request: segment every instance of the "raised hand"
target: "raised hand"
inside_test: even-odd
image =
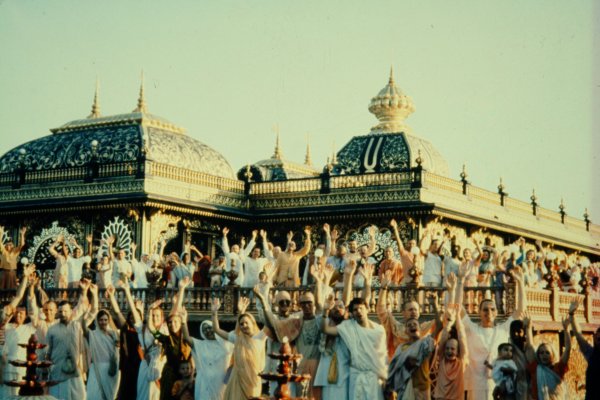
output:
[[[21,235],[23,235],[27,232],[28,228],[26,226],[22,226],[24,227],[21,227],[19,231]]]
[[[335,229],[331,230],[331,238],[334,243],[339,237],[339,232],[338,230],[334,228]]]
[[[360,274],[364,277],[365,281],[370,283],[374,270],[374,265],[372,264],[366,264],[362,267],[364,268],[359,269],[359,274]]]
[[[293,235],[293,231],[289,231],[287,235],[287,240],[289,243],[292,239],[294,234]]]
[[[191,279],[188,277],[190,276],[185,276],[183,279],[179,280],[178,285],[179,289],[183,289],[187,287],[191,282]]]
[[[86,242],[91,243],[92,243],[93,239],[93,235],[92,234],[88,234],[87,236],[86,234]]]
[[[311,228],[310,226],[306,226],[304,229],[304,232],[306,236],[310,236],[311,234]]]
[[[390,270],[386,270],[382,278],[381,284],[381,288],[382,287],[387,289],[389,286],[392,280],[392,271]]]
[[[523,314],[522,320],[524,327],[525,331],[531,324],[531,317],[529,312],[527,311],[526,310]]]
[[[377,227],[376,229],[375,225],[371,225],[368,230],[369,235],[372,237],[374,237],[376,233]]]
[[[80,288],[84,291],[86,291],[90,288],[91,282],[87,279],[82,279],[79,284]]]
[[[150,304],[150,305],[148,309],[150,310],[153,309],[158,308],[162,305],[164,300],[163,299],[159,299]]]
[[[578,299],[574,299],[570,304],[568,313],[572,315],[576,312],[580,305],[580,300]]]
[[[394,229],[397,230],[398,225],[396,220],[394,219],[393,218],[390,222],[390,226]]]
[[[335,271],[335,269],[332,264],[327,264],[323,270],[323,284],[324,284],[328,286]]]
[[[252,233],[252,239],[255,240],[258,234],[258,230],[253,230]]]
[[[243,314],[245,313],[247,308],[250,304],[250,299],[247,297],[240,297],[238,301],[237,308],[238,306],[238,312],[239,314]]]
[[[456,276],[453,272],[449,274],[446,281],[446,284],[448,291],[454,290],[454,287],[455,289],[457,282],[457,278]]]
[[[469,271],[469,263],[467,262],[463,263],[460,264],[458,270],[458,275],[457,277],[459,280],[463,280],[466,276]]]
[[[229,228],[225,227],[222,230],[223,236],[227,236],[229,232]]]
[[[261,229],[259,233],[260,233],[261,238],[264,240],[266,240],[267,236],[267,231],[263,229]]]
[[[110,285],[106,287],[105,293],[105,297],[110,298],[108,297],[113,297],[115,293],[115,289],[114,286]]]
[[[97,295],[98,293],[98,286],[95,284],[90,284],[89,289],[92,294]]]
[[[331,230],[330,232],[330,225],[327,223],[326,222],[323,226],[323,231],[328,234],[330,234]]]
[[[563,318],[562,316],[561,323],[563,327],[563,330],[567,330],[569,326],[570,322],[570,316],[564,316]]]
[[[520,267],[516,267],[511,270],[511,274],[513,278],[514,278],[516,282],[520,283],[524,282],[524,278],[523,271]]]
[[[240,247],[243,248],[245,247],[246,243],[246,241],[244,237],[241,237],[240,243]]]
[[[109,245],[111,245],[115,242],[115,238],[114,236],[110,236],[106,239],[106,243]]]
[[[322,275],[323,275],[318,265],[314,264],[310,266],[310,274],[316,282],[321,283],[323,279]]]
[[[345,274],[354,274],[356,270],[357,265],[355,260],[353,259],[347,263],[347,264],[344,271]]]
[[[221,303],[219,298],[213,298],[212,301],[211,308],[211,312],[216,313],[218,312],[221,306]]]
[[[140,311],[142,311],[144,308],[144,302],[140,299],[136,299],[134,304],[136,309]]]
[[[132,242],[130,245],[130,250],[132,254],[134,254],[137,248],[137,247],[136,243]]]

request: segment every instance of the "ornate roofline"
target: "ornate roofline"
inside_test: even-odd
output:
[[[65,133],[98,127],[122,125],[140,124],[145,127],[153,127],[163,129],[174,133],[185,134],[186,130],[164,119],[151,114],[134,111],[130,113],[114,115],[102,117],[90,118],[75,120],[69,122],[61,126],[49,130],[54,134],[58,134]]]

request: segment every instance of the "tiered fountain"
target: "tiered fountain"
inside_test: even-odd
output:
[[[311,379],[310,374],[297,374],[292,371],[292,365],[303,357],[301,354],[293,354],[287,337],[284,337],[281,344],[280,353],[272,353],[268,356],[273,359],[279,360],[279,364],[277,368],[276,372],[269,372],[261,373],[260,376],[266,380],[272,382],[277,382],[278,385],[276,389],[273,397],[259,397],[253,399],[257,400],[313,400],[313,398],[303,397],[291,397],[289,385],[290,382],[295,383],[304,382]]]
[[[38,380],[37,368],[48,368],[53,364],[49,361],[38,361],[36,351],[45,347],[47,345],[38,343],[36,334],[30,336],[28,343],[18,345],[27,349],[27,360],[10,360],[9,363],[17,367],[26,367],[26,374],[21,381],[4,381],[6,385],[14,387],[20,387],[19,394],[15,399],[26,399],[31,398],[37,400],[50,400],[55,398],[48,395],[44,395],[44,388],[55,385],[59,382],[51,381],[44,381]]]

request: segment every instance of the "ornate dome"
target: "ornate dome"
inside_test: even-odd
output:
[[[279,133],[277,136],[274,153],[271,158],[261,160],[249,166],[252,175],[251,179],[256,182],[275,181],[282,181],[290,179],[298,179],[318,176],[320,172],[313,167],[312,164],[309,145],[307,143],[306,155],[304,164],[302,164],[283,159],[279,143]],[[247,180],[247,166],[241,168],[237,174],[238,179],[243,180]]]
[[[42,170],[66,168],[86,165],[92,157],[92,151],[96,152],[98,161],[102,164],[106,163],[136,161],[145,150],[147,159],[177,167],[226,178],[235,179],[234,172],[225,158],[218,152],[201,142],[186,135],[183,129],[161,118],[148,113],[143,96],[142,87],[137,107],[132,113],[101,117],[96,95],[92,112],[88,118],[69,122],[57,128],[51,130],[52,134],[29,142],[9,151],[0,158],[0,173],[10,172],[24,164],[27,170]]]
[[[423,168],[439,175],[448,176],[449,172],[448,165],[446,161],[430,142],[413,134],[411,129],[406,125],[404,120],[415,110],[412,100],[396,87],[391,70],[388,83],[370,102],[369,109],[379,120],[379,124],[373,127],[369,134],[352,138],[337,154],[337,159],[334,165],[333,174],[352,174],[392,172],[406,170],[416,165],[416,159],[420,154]]]

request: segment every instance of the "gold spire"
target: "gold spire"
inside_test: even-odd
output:
[[[275,130],[276,134],[276,140],[274,152],[272,158],[275,159],[281,160],[282,158],[281,152],[280,149],[280,137],[279,128],[278,124],[275,124],[273,129]]]
[[[96,87],[95,92],[91,113],[87,118],[97,118],[101,116],[100,112],[99,97],[99,81],[97,77],[96,82]]]
[[[335,149],[335,141],[333,141],[332,144],[332,154],[331,161],[334,165],[338,163],[337,156]]]
[[[390,86],[394,85],[395,84],[393,76],[393,65],[391,65],[390,68],[390,73],[389,82],[388,82]]]
[[[308,166],[312,166],[311,152],[310,148],[309,135],[307,134],[306,136],[307,142],[305,159],[304,164]]]
[[[141,77],[141,81],[139,95],[137,106],[132,112],[148,113],[144,93],[144,74],[142,69]]]

